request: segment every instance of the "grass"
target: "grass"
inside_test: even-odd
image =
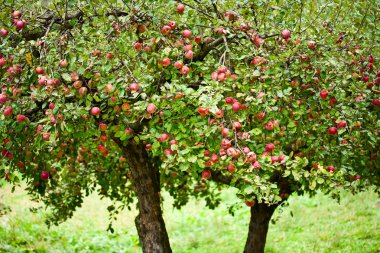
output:
[[[319,194],[313,198],[305,196],[294,196],[289,199],[289,206],[277,211],[274,216],[276,223],[270,225],[270,230],[268,235],[266,252],[270,253],[297,252],[356,252],[371,253],[380,252],[380,208],[378,195],[370,191],[354,196],[348,193],[344,193],[340,205],[326,196]],[[28,208],[42,206],[29,201],[23,189],[17,189],[15,193],[10,193],[10,186],[0,188],[0,213],[3,206],[10,207],[12,211],[0,216],[0,252],[8,252],[12,253],[23,252],[78,252],[82,253],[89,252],[141,252],[139,245],[137,233],[133,222],[137,212],[133,211],[120,213],[118,220],[115,224],[115,233],[111,234],[105,231],[108,225],[106,206],[110,203],[105,200],[100,200],[96,194],[87,198],[82,206],[75,214],[73,218],[57,227],[47,228],[44,223],[44,208],[36,213],[31,213]],[[227,253],[242,252],[246,237],[248,226],[249,212],[248,208],[242,208],[237,211],[234,217],[228,214],[226,206],[233,201],[234,195],[230,190],[223,193],[224,203],[214,211],[206,209],[203,202],[192,201],[180,211],[172,208],[169,200],[164,203],[165,219],[173,251],[184,253]]]

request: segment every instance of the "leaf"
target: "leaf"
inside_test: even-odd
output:
[[[71,77],[68,73],[65,73],[61,74],[61,75],[64,81],[69,82],[71,82]]]

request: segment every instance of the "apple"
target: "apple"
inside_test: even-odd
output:
[[[218,118],[222,118],[224,115],[224,111],[219,109],[219,110],[215,112],[215,117]]]
[[[185,38],[190,38],[192,36],[192,32],[191,31],[186,29],[186,30],[183,31],[182,34]]]
[[[26,22],[22,20],[18,20],[16,23],[16,30],[20,30],[26,26]]]
[[[266,123],[265,128],[270,131],[274,129],[274,126],[272,121],[270,121]]]
[[[99,107],[93,107],[91,110],[91,114],[94,115],[99,115],[100,113],[101,112]]]
[[[320,97],[323,99],[327,98],[327,97],[329,93],[329,92],[325,90],[321,90],[323,91],[320,91]]]
[[[13,109],[11,106],[7,106],[4,111],[4,113],[3,111],[4,116],[8,117],[12,115]]]
[[[170,58],[166,58],[162,60],[161,59],[161,64],[166,67],[167,66],[169,66],[171,62]]]
[[[106,58],[108,59],[112,59],[113,58],[113,54],[109,52],[109,53],[106,54]]]
[[[346,121],[342,121],[337,123],[337,128],[345,128],[347,126],[347,122]]]
[[[232,110],[237,111],[239,111],[241,108],[241,103],[239,102],[234,102],[232,105]]]
[[[3,150],[2,152],[2,156],[6,158],[11,159],[13,155],[12,152],[6,149],[7,150]]]
[[[0,103],[4,103],[7,99],[7,98],[6,94],[1,93],[0,96]]]
[[[223,128],[222,131],[222,136],[224,137],[228,136],[229,132],[229,129],[227,128]]]
[[[184,56],[186,57],[184,58],[191,59],[192,59],[194,54],[193,55],[193,51],[191,50],[190,50],[186,52]]]
[[[242,127],[240,122],[236,121],[232,122],[232,124],[233,129],[235,129],[237,131],[239,131],[241,128]]]
[[[44,69],[41,67],[36,67],[35,72],[39,75],[45,74],[44,73]]]
[[[172,29],[176,28],[176,22],[174,21],[170,21],[168,24],[168,26]]]
[[[184,65],[183,62],[179,61],[177,61],[174,63],[174,67],[177,69],[181,69]]]
[[[211,159],[210,159],[213,163],[217,163],[219,159],[218,155],[214,153],[211,155]]]
[[[6,59],[3,57],[1,57],[0,60],[0,67],[3,67],[6,63]]]
[[[138,51],[142,50],[143,45],[141,44],[143,43],[137,42],[136,41],[133,45],[134,49]]]
[[[104,135],[101,135],[99,139],[101,142],[107,142],[108,140],[108,136]]]
[[[271,162],[274,163],[279,162],[279,157],[277,156],[271,156]]]
[[[204,156],[207,157],[211,156],[210,155],[210,151],[209,150],[205,150],[204,152]]]
[[[275,149],[275,145],[272,143],[268,143],[270,144],[266,144],[265,149],[267,152],[271,152]]]
[[[231,147],[231,141],[229,139],[223,138],[225,139],[222,139],[221,145],[223,149],[227,149]]]
[[[245,201],[246,206],[251,207],[253,207],[255,204],[255,200],[250,200],[252,201],[246,200]]]
[[[49,178],[49,172],[47,171],[42,171],[40,175],[41,180],[47,181]]]
[[[159,138],[158,140],[161,142],[164,142],[168,140],[169,139],[169,135],[166,133],[162,133]]]
[[[78,92],[80,96],[80,97],[84,97],[87,93],[88,91],[87,87],[82,87],[80,88],[79,88]]]
[[[105,123],[100,123],[99,126],[100,130],[104,132],[105,131],[106,131],[108,127],[107,126]]]
[[[380,106],[380,99],[373,99],[372,101],[372,105],[376,106]]]
[[[146,31],[146,27],[143,25],[138,25],[137,28],[138,33],[144,33]]]
[[[12,14],[13,18],[17,19],[20,18],[21,18],[22,14],[22,12],[17,10],[15,10]]]
[[[42,139],[46,141],[49,141],[50,139],[50,133],[42,133]]]
[[[161,30],[161,31],[163,35],[167,35],[170,34],[171,30],[171,27],[167,25],[166,25],[162,27]]]
[[[188,74],[190,69],[189,68],[189,67],[185,65],[181,68],[180,73],[183,75],[187,75]]]
[[[312,50],[316,48],[316,42],[312,41],[308,41],[307,44],[308,48]]]
[[[146,144],[145,149],[147,151],[151,150],[152,146],[151,144]]]
[[[124,132],[125,134],[130,135],[134,133],[132,132],[134,132],[132,128],[129,127],[125,129]]]
[[[206,180],[210,178],[211,178],[211,172],[208,170],[204,170],[202,173],[202,178],[206,179]]]
[[[228,104],[232,104],[234,100],[232,97],[227,97],[226,99],[225,97],[225,102]]]
[[[184,10],[185,10],[185,6],[183,4],[179,4],[176,6],[176,10],[179,14],[183,14]]]
[[[0,28],[0,37],[1,37],[5,38],[8,34],[8,31],[6,29],[2,28],[1,30]]]
[[[164,153],[166,156],[171,155],[172,155],[173,151],[170,149],[166,149],[165,148]]]
[[[68,63],[66,59],[62,59],[61,61],[60,59],[59,66],[59,67],[64,68],[66,68],[68,65]]]
[[[284,39],[286,39],[290,38],[291,34],[291,32],[287,29],[286,29],[282,31],[281,34]]]
[[[192,45],[185,45],[183,48],[184,51],[189,51],[193,49]]]
[[[27,121],[29,119],[24,115],[19,114],[19,115],[16,116],[16,121],[20,123],[23,122]]]
[[[257,161],[256,160],[253,164],[253,168],[256,169],[260,169],[261,168],[261,164]]]
[[[148,113],[152,114],[152,113],[156,112],[157,108],[155,104],[151,103],[149,105],[148,103],[147,109],[146,109]]]
[[[335,170],[334,166],[331,166],[331,165],[327,167],[327,171],[332,172],[336,171]]]
[[[136,83],[132,83],[129,85],[129,89],[132,91],[138,91],[139,87],[140,86]]]
[[[231,173],[233,173],[235,170],[235,165],[231,163],[227,166],[227,170]]]
[[[328,133],[331,135],[333,135],[337,134],[338,131],[336,127],[331,127],[328,129]]]

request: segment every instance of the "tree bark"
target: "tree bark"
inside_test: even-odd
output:
[[[253,205],[251,208],[251,214],[249,226],[248,235],[244,251],[244,253],[264,253],[265,244],[270,220],[277,206],[275,205],[269,206],[263,203]]]
[[[131,174],[132,179],[136,189],[138,200],[139,215],[136,218],[135,222],[142,248],[144,253],[172,253],[168,236],[162,214],[160,202],[160,176],[158,168],[153,165],[145,149],[145,146],[131,141],[127,146],[125,150],[126,156]]]

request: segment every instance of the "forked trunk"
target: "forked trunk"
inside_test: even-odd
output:
[[[135,222],[142,248],[144,253],[172,253],[168,236],[162,214],[160,202],[160,177],[158,169],[151,162],[145,149],[144,145],[131,142],[126,148],[126,154],[133,181],[135,185],[138,199],[139,214],[136,218]]]
[[[264,253],[265,244],[270,220],[277,206],[275,205],[269,206],[263,203],[255,205],[251,207],[251,215],[250,219],[248,235],[244,251],[244,253]]]

